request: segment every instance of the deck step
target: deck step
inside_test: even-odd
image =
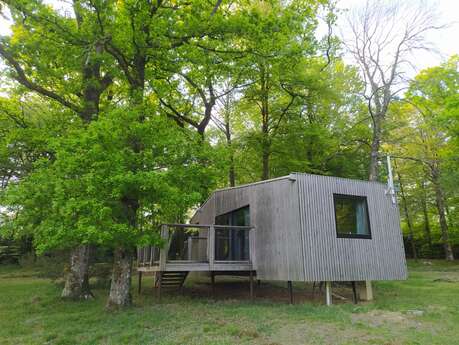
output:
[[[156,278],[155,283],[155,287],[157,287],[161,286],[161,288],[173,288],[178,289],[182,288],[183,285],[186,279],[189,272],[187,271],[176,271],[172,272],[164,271],[162,272],[158,272]]]

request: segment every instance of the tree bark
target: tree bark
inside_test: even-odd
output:
[[[65,285],[61,295],[62,298],[77,299],[88,299],[94,296],[93,295],[90,290],[88,273],[89,269],[90,249],[89,245],[83,245],[72,249],[70,259],[70,268],[66,275]]]
[[[131,289],[132,267],[133,254],[131,250],[123,247],[117,247],[114,252],[114,260],[112,273],[110,291],[107,306],[108,309],[115,309],[131,305],[132,301]]]
[[[236,185],[235,180],[235,173],[234,160],[234,156],[232,152],[230,158],[229,176],[229,181],[230,187],[234,187]]]
[[[425,184],[423,181],[421,185],[422,191],[422,207],[424,222],[424,232],[426,239],[428,243],[430,255],[431,257],[433,254],[433,248],[431,234],[430,224],[427,205],[427,194],[425,190]]]
[[[404,211],[409,231],[411,248],[412,254],[414,260],[417,261],[417,255],[416,246],[414,240],[414,233],[412,224],[408,209],[406,197],[404,190],[404,186],[401,177],[400,173],[397,171],[397,176],[399,181],[400,187],[400,194],[402,198],[403,206]]]
[[[443,189],[440,184],[439,176],[439,172],[436,167],[432,167],[432,181],[434,188],[436,199],[436,205],[439,217],[440,227],[441,233],[441,237],[443,244],[445,256],[445,259],[449,261],[453,261],[454,257],[452,247],[449,240],[448,226],[446,216],[445,202]]]
[[[262,151],[262,180],[266,180],[269,179],[270,175],[269,170],[270,170],[269,165],[270,155],[270,151],[269,144],[264,142],[263,144]]]
[[[225,120],[225,133],[227,144],[230,154],[230,158],[228,174],[229,181],[230,187],[234,187],[235,185],[235,173],[234,158],[234,154],[232,146],[232,141],[231,130],[228,116]]]
[[[262,180],[267,180],[270,176],[270,169],[269,165],[271,149],[270,133],[269,125],[270,121],[269,100],[269,74],[266,69],[266,67],[262,65],[260,72],[261,79],[260,77],[261,90],[260,88],[261,95],[260,100],[261,104],[262,126],[261,130],[262,160]]]
[[[373,122],[373,132],[372,139],[370,156],[369,177],[369,181],[377,181],[379,173],[379,153],[381,142],[381,125],[379,115],[375,115]]]

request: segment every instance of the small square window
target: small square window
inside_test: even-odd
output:
[[[337,236],[341,238],[366,238],[370,239],[371,235],[367,201],[366,197],[361,196],[357,196],[337,194],[333,194],[334,201],[336,228]]]

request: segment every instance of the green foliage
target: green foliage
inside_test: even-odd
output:
[[[86,127],[77,124],[67,132],[65,137],[51,138],[49,145],[53,153],[53,160],[41,159],[35,163],[33,172],[19,182],[9,185],[5,201],[15,214],[14,229],[24,233],[33,233],[38,253],[57,247],[71,247],[79,243],[94,244],[113,247],[121,244],[134,245],[142,241],[154,242],[157,238],[156,228],[161,222],[179,220],[187,209],[202,199],[207,187],[207,170],[202,163],[204,146],[195,134],[177,127],[164,117],[153,114],[148,115],[148,120],[138,122],[139,112],[121,108],[108,113]],[[125,209],[124,198],[138,199],[139,211],[136,215],[138,224],[131,224],[128,217],[130,210]],[[139,152],[133,151],[131,144],[134,139],[143,149]]]
[[[459,112],[459,108],[456,101],[459,90],[459,73],[457,57],[453,56],[446,62],[439,66],[424,70],[412,81],[404,99],[392,106],[390,115],[391,125],[387,136],[389,140],[386,150],[397,156],[397,169],[404,181],[409,212],[415,231],[415,241],[422,255],[436,255],[429,246],[428,229],[434,246],[442,242],[441,237],[442,230],[439,225],[439,215],[442,211],[446,215],[449,236],[451,244],[457,248],[459,241],[459,214],[456,206],[459,199],[457,187],[459,162],[457,135],[454,131],[454,122]],[[439,210],[438,198],[445,203],[444,211]],[[406,222],[403,229],[408,232]]]
[[[3,234],[32,237],[39,252],[87,243],[110,247],[158,242],[157,229],[160,222],[183,222],[191,209],[204,200],[215,186],[225,187],[234,180],[238,184],[284,175],[294,171],[367,179],[372,125],[362,96],[364,85],[355,67],[346,65],[339,57],[339,40],[332,35],[317,39],[318,14],[322,13],[330,26],[337,21],[335,2],[324,0],[223,2],[212,16],[215,2],[198,0],[189,2],[113,1],[74,1],[68,8],[70,16],[39,0],[21,0],[8,3],[13,18],[12,35],[0,38],[0,53],[5,63],[2,76],[8,83],[0,102],[0,173],[2,190],[0,198]],[[457,57],[452,57],[447,63],[420,72],[401,101],[393,104],[383,130],[384,147],[387,152],[409,159],[399,160],[397,169],[406,181],[407,197],[417,240],[427,249],[425,223],[429,225],[434,247],[440,240],[434,185],[442,187],[453,244],[458,241],[459,195],[457,191],[459,134]],[[438,184],[432,177],[432,164],[440,171]]]

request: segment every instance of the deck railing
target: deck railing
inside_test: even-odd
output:
[[[176,224],[164,224],[161,229],[161,236],[165,243],[162,248],[154,246],[139,247],[137,250],[137,259],[139,267],[144,267],[159,266],[160,269],[164,269],[167,263],[208,263],[211,269],[215,263],[251,263],[251,233],[252,227],[246,226],[208,225]]]

